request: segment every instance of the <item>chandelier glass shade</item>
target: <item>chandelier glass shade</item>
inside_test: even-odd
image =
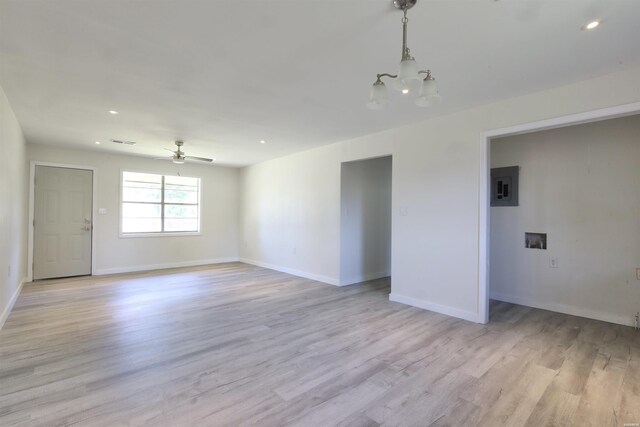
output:
[[[386,86],[384,84],[381,80],[377,80],[373,85],[371,89],[370,94],[369,102],[366,104],[369,109],[376,110],[382,109],[386,107],[389,102],[389,98]]]
[[[420,70],[414,58],[410,55],[410,51],[407,45],[407,26],[408,22],[407,13],[408,9],[414,6],[417,0],[394,0],[395,7],[402,10],[404,15],[402,20],[403,28],[403,33],[402,56],[396,75],[387,73],[377,74],[377,78],[371,89],[369,100],[365,105],[370,109],[378,110],[387,106],[389,102],[389,98],[386,86],[382,79],[384,78],[393,79],[393,88],[405,94],[415,91],[419,88],[419,94],[415,101],[416,105],[422,107],[432,106],[442,101],[442,98],[439,93],[436,81],[433,77],[430,70]]]

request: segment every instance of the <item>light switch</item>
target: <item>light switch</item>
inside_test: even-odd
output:
[[[105,208],[99,208],[98,210],[98,214],[103,215],[105,215],[107,213],[107,209]]]

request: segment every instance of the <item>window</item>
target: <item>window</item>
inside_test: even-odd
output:
[[[159,233],[180,233],[199,232],[200,178],[172,176],[122,171],[122,186],[121,233],[126,234]]]

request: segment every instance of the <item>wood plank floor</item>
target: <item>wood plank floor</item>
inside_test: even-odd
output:
[[[340,288],[241,263],[136,274],[48,281],[26,286],[0,334],[0,425],[128,425],[183,426],[192,425],[335,426],[503,426],[621,426],[625,423],[640,423],[640,335],[631,328],[504,303],[492,303],[490,324],[479,325],[388,301],[389,285],[386,279]]]

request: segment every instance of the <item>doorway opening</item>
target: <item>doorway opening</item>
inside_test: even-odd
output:
[[[340,259],[340,285],[343,286],[391,276],[391,242],[392,184],[392,156],[381,157],[342,163],[341,168],[341,216]]]
[[[494,130],[483,134],[481,140],[483,153],[481,169],[480,196],[479,259],[479,291],[478,306],[479,321],[485,323],[489,322],[489,305],[491,293],[495,289],[490,289],[491,277],[491,265],[503,261],[494,253],[492,258],[491,241],[492,209],[514,209],[510,207],[491,208],[491,146],[492,140],[537,132],[574,126],[634,115],[640,113],[640,102],[613,107],[521,125],[508,128]],[[545,269],[559,269],[562,261],[549,255],[549,247],[557,248],[556,232],[547,234],[548,230],[532,229],[520,230],[522,251],[526,251],[529,256],[541,256],[546,255],[544,265]],[[606,321],[627,324],[631,321],[610,318]],[[554,311],[569,312],[566,308],[558,305]],[[580,313],[574,312],[568,314],[575,314],[587,317],[594,317],[588,313]],[[529,236],[539,236],[540,241],[529,238],[527,243],[527,232]],[[500,163],[494,166],[505,166]],[[518,194],[523,197],[521,190]],[[540,307],[553,310],[554,308]],[[522,185],[522,176],[519,181]],[[539,205],[536,209],[543,208]]]
[[[28,259],[28,272],[29,280],[36,280],[91,275],[94,268],[94,240],[93,235],[95,187],[95,169],[86,167],[32,161],[30,171],[30,199],[29,213],[30,217]]]

